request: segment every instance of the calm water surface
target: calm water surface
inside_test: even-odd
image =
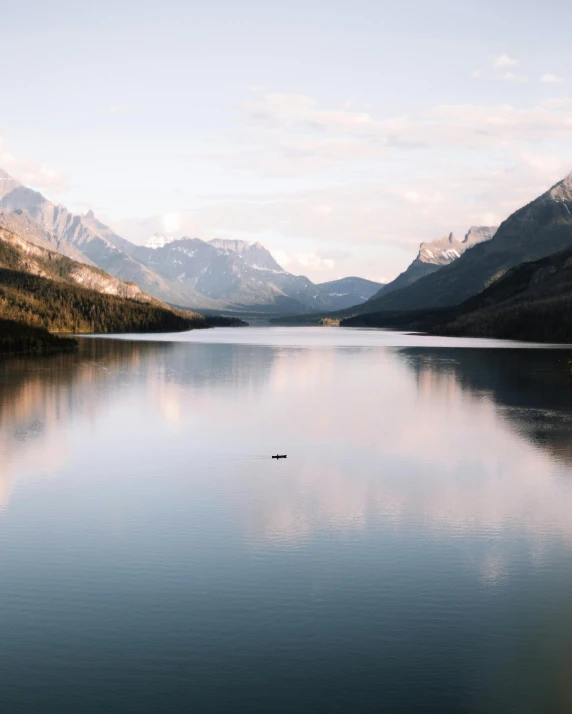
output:
[[[17,359],[0,363],[0,711],[9,714],[176,714],[183,712],[334,714],[391,713],[559,714],[572,711],[572,390],[565,351],[503,343],[437,339],[389,332],[316,328],[241,328],[134,340],[82,339],[80,353],[43,360]],[[289,454],[284,462],[269,459],[276,452]]]

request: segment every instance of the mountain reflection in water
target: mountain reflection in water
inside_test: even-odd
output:
[[[63,703],[83,712],[186,711],[189,701],[198,711],[359,712],[375,711],[508,712],[565,711],[572,698],[567,676],[572,627],[568,625],[572,538],[572,393],[565,350],[374,346],[368,333],[368,345],[291,345],[82,339],[79,355],[0,361],[0,538],[6,547],[0,553],[0,634],[11,657],[0,655],[0,701],[9,711],[60,712]],[[26,684],[27,671],[40,672],[36,700]],[[277,452],[289,454],[283,463],[269,459]]]

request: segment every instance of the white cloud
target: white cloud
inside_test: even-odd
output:
[[[336,266],[335,260],[331,257],[327,257],[321,252],[297,252],[291,253],[284,250],[278,249],[271,252],[275,259],[282,267],[295,274],[305,274],[309,272],[316,273],[329,272],[334,270]]]
[[[69,187],[69,179],[67,174],[55,170],[43,163],[32,162],[24,159],[16,158],[5,149],[5,140],[0,136],[0,167],[22,183],[33,188],[41,190],[46,190],[58,193],[66,191]]]
[[[563,79],[556,75],[551,73],[545,73],[545,74],[541,76],[540,81],[545,83],[549,83],[553,84],[558,83],[562,83]]]
[[[244,116],[231,136],[216,138],[223,151],[202,155],[200,160],[215,159],[236,170],[255,174],[261,188],[232,195],[209,194],[196,199],[191,212],[182,212],[178,234],[206,239],[222,235],[260,241],[276,252],[277,258],[287,269],[317,279],[340,273],[373,277],[400,273],[413,258],[421,241],[432,240],[451,231],[462,236],[472,224],[495,225],[556,182],[572,169],[572,97],[554,98],[519,107],[509,104],[452,104],[429,107],[401,115],[326,108],[307,95],[272,94],[254,97],[244,108]],[[155,231],[160,217],[113,227],[140,243]],[[359,245],[359,255],[337,259],[334,251]]]
[[[376,158],[378,167],[395,152],[422,149],[472,149],[517,147],[521,142],[569,139],[572,129],[572,99],[549,100],[527,107],[517,107],[507,104],[485,105],[441,105],[405,115],[388,116],[345,110],[330,111],[321,109],[315,100],[305,95],[274,94],[258,97],[244,107],[243,129],[232,137],[232,149],[210,155],[243,170],[254,171],[266,177],[291,177],[347,170],[353,166],[362,168]],[[522,76],[505,73],[505,78],[514,81],[526,81]]]
[[[162,223],[164,231],[169,234],[176,231],[180,229],[181,225],[181,218],[180,214],[176,213],[170,213],[162,215]]]
[[[519,62],[517,59],[513,58],[506,54],[502,54],[493,59],[492,65],[494,69],[505,69],[518,66]]]

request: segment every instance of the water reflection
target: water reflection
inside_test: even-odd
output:
[[[67,706],[88,713],[186,711],[190,701],[198,711],[317,712],[421,711],[428,700],[438,712],[566,711],[572,694],[566,678],[572,632],[568,626],[572,535],[571,402],[565,355],[547,350],[501,350],[261,345],[83,340],[80,353],[49,359],[0,362],[0,461],[3,507],[0,518],[0,631],[6,655],[0,658],[0,701],[6,711],[18,711],[14,703],[27,702],[26,714],[61,712]],[[268,457],[279,450],[290,458],[277,464]],[[30,688],[29,672],[42,673]]]
[[[560,350],[484,350],[472,349],[451,351],[439,349],[401,350],[400,354],[416,375],[419,389],[423,391],[423,382],[432,379],[445,380],[454,379],[464,392],[478,398],[488,399],[495,404],[498,413],[503,416],[507,425],[515,429],[535,445],[546,450],[564,463],[572,464],[572,442],[570,438],[572,423],[572,382],[569,375],[568,354]]]
[[[451,534],[475,530],[501,535],[506,528],[523,530],[537,538],[557,532],[569,540],[572,505],[566,480],[570,458],[571,392],[563,353],[546,350],[334,349],[286,348],[244,344],[186,344],[85,340],[79,356],[65,355],[46,361],[18,360],[1,363],[0,411],[1,499],[5,506],[15,477],[37,477],[79,467],[82,456],[73,440],[83,430],[93,437],[108,422],[124,432],[122,441],[104,442],[99,449],[112,450],[117,463],[165,461],[175,474],[196,461],[191,479],[197,489],[204,489],[207,476],[216,476],[216,497],[222,500],[234,497],[236,480],[241,484],[241,497],[233,502],[248,542],[288,543],[303,540],[324,529],[359,530],[374,522],[413,523]],[[280,466],[279,479],[270,477],[265,457],[287,446],[291,459]]]
[[[214,354],[206,345],[195,345],[192,350],[165,342],[135,342],[82,339],[79,355],[60,355],[45,359],[19,358],[0,361],[0,505],[6,505],[16,476],[37,476],[57,473],[70,460],[70,444],[74,423],[94,424],[133,390],[142,390],[149,407],[158,409],[166,421],[175,425],[180,423],[184,412],[192,408],[195,414],[210,407],[210,399],[205,399],[201,391],[208,385],[209,394],[228,388],[255,391],[261,388],[269,375],[273,354],[270,350],[237,345],[221,345]],[[198,391],[190,404],[186,390],[191,387]]]

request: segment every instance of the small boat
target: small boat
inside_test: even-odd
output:
[[[277,454],[272,456],[272,459],[283,459],[287,458],[287,455],[283,455]]]

